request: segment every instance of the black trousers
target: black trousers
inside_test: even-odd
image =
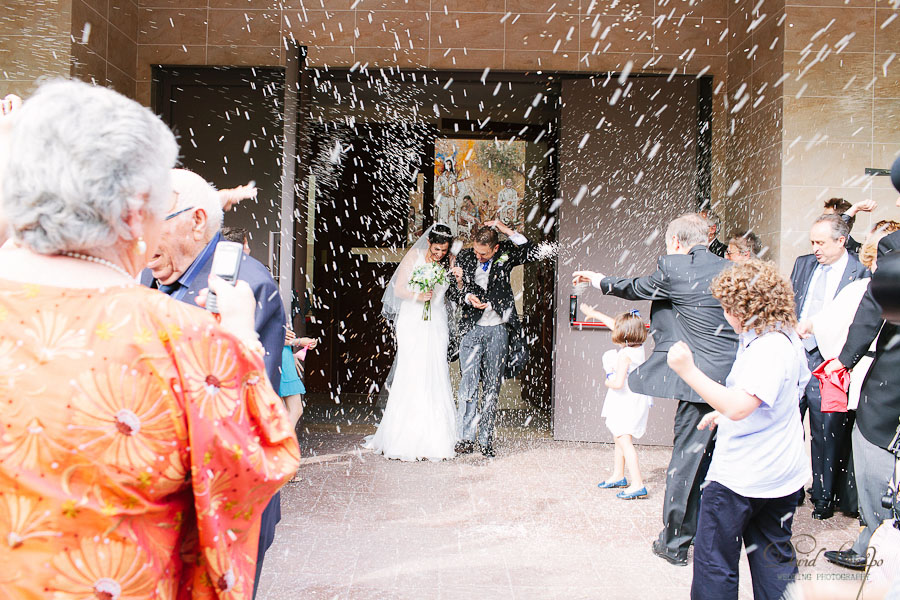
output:
[[[852,423],[849,413],[822,413],[821,408],[821,393],[817,379],[813,376],[807,385],[800,403],[801,421],[808,409],[809,414],[811,461],[813,480],[811,499],[814,505],[820,509],[833,508],[842,484],[846,487],[852,485],[852,479],[847,471],[850,467]],[[807,351],[808,366],[811,371],[818,367],[824,360],[816,348],[811,352]],[[851,512],[855,509],[851,506],[840,506],[845,511]]]
[[[713,410],[710,405],[679,401],[675,416],[673,453],[668,467],[663,512],[664,527],[659,536],[659,540],[671,557],[685,558],[696,533],[700,501],[700,487],[706,476],[714,445],[714,430],[698,430],[697,426],[704,416]]]
[[[709,482],[703,490],[694,552],[691,600],[737,600],[739,567],[742,543],[746,548],[752,580],[754,600],[780,600],[786,587],[797,572],[795,553],[791,544],[792,522],[800,490],[781,498],[747,498],[716,482]]]
[[[281,513],[280,492],[277,492],[269,502],[266,507],[261,517],[261,525],[256,568],[253,592],[253,598],[256,598],[262,570],[265,554],[273,542],[275,532],[275,528],[281,517]]]

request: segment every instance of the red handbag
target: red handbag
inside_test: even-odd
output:
[[[846,413],[848,409],[848,392],[850,384],[850,374],[846,367],[836,370],[829,374],[825,374],[825,367],[835,359],[830,359],[817,367],[812,373],[818,380],[821,393],[821,412],[841,412]]]

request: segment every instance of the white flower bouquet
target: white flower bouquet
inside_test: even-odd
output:
[[[423,294],[431,292],[439,285],[447,284],[448,280],[448,273],[438,262],[432,262],[424,265],[421,265],[414,270],[409,281],[409,287]],[[427,300],[424,305],[423,316],[423,320],[429,320],[431,316],[431,301]]]

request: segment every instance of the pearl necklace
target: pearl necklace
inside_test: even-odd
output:
[[[66,251],[61,254],[76,259],[95,263],[109,268],[114,270],[128,278],[132,283],[136,279],[122,267],[108,260],[79,253]]]

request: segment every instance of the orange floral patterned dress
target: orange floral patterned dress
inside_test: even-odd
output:
[[[54,288],[0,280],[0,599],[244,599],[252,596],[260,517],[270,497],[297,471],[299,448],[281,402],[266,378],[263,361],[222,330],[208,312],[176,301],[159,292],[135,285],[102,290]]]

